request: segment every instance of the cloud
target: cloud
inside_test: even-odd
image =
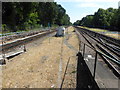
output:
[[[119,0],[55,0],[55,2],[119,2]]]
[[[80,7],[93,8],[91,7],[95,8],[98,8],[103,6],[96,3],[82,3],[75,6]]]
[[[85,1],[81,0],[76,0],[74,1],[85,2],[115,2],[120,0],[83,0]]]
[[[78,3],[73,5],[77,8],[98,8],[96,9],[101,8],[106,9],[110,7],[117,8],[118,8],[118,3],[114,2],[111,2],[107,3],[103,2],[97,3],[99,2],[90,3],[92,2],[89,2],[85,3]]]

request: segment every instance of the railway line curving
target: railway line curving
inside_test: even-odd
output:
[[[75,27],[77,31],[78,32],[82,35],[89,44],[91,48],[92,48],[96,51],[97,51],[99,55],[103,58],[103,61],[104,59],[107,65],[108,63],[108,66],[112,69],[116,76],[120,78],[120,68],[119,70],[120,62],[120,48],[119,44],[120,40],[117,40],[110,37],[105,36],[92,31],[77,27]],[[108,40],[109,39],[111,40]]]

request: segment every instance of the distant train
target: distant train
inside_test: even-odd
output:
[[[65,28],[62,26],[61,26],[55,30],[57,30],[57,32],[55,36],[58,37],[63,37],[65,34]]]

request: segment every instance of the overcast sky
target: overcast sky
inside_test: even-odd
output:
[[[55,0],[56,3],[57,1],[57,3],[62,5],[66,10],[67,14],[70,16],[71,20],[70,20],[72,23],[76,21],[77,20],[83,19],[81,18],[87,16],[85,15],[89,15],[93,14],[100,8],[106,9],[110,7],[114,8],[118,8],[118,3],[120,0]]]

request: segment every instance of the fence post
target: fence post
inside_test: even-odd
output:
[[[84,43],[83,52],[83,61],[84,59],[85,49],[85,45]]]
[[[95,80],[95,75],[96,69],[97,57],[97,52],[96,50],[95,60],[94,67],[94,71],[93,76]]]
[[[24,47],[24,52],[26,52],[26,48],[24,43],[23,49]]]
[[[80,51],[80,40],[79,42],[79,53]]]

